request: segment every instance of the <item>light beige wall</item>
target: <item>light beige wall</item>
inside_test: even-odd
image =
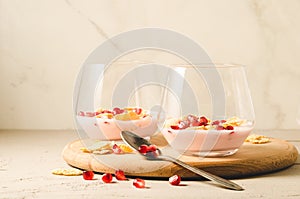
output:
[[[232,0],[226,1],[216,0],[182,1],[174,0],[129,1],[73,0],[0,0],[0,75],[1,79],[0,88],[0,128],[9,129],[66,129],[73,128],[72,109],[72,89],[81,64],[93,49],[99,45],[107,38],[125,31],[148,26],[166,28],[182,33],[192,38],[203,47],[214,61],[241,63],[248,66],[248,76],[257,118],[256,127],[262,129],[292,129],[299,128],[296,122],[297,109],[300,105],[300,36],[300,2],[296,0],[283,1],[279,0]]]

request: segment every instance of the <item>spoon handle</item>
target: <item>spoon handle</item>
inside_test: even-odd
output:
[[[205,171],[189,165],[179,160],[169,156],[160,156],[158,157],[164,160],[169,161],[170,161],[179,165],[205,178],[220,184],[227,188],[234,190],[244,190],[242,187],[237,184],[233,182],[222,178],[213,174],[209,173]]]

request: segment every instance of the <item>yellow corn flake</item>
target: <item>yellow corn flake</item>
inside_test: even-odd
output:
[[[226,128],[228,126],[240,126],[246,122],[246,121],[241,119],[237,117],[232,117],[228,119],[227,118],[226,122],[222,124],[224,128],[225,127]]]
[[[82,175],[83,171],[80,170],[75,168],[66,169],[62,168],[57,168],[59,169],[54,169],[52,170],[52,174],[57,175],[72,176],[77,176]]]
[[[99,118],[112,119],[113,118],[113,114],[111,113],[103,113],[98,115],[95,117]]]
[[[95,111],[99,113],[100,113],[104,110],[101,108],[100,108]]]
[[[117,146],[119,146],[121,150],[125,153],[132,153],[133,151],[134,150],[127,145],[125,144],[120,144]]]
[[[128,111],[132,111],[136,109],[132,107],[125,107],[124,110]]]
[[[262,135],[258,135],[253,134],[249,136],[248,136],[245,141],[245,142],[249,142],[253,144],[262,144],[267,143],[271,140],[267,137]]]
[[[87,147],[81,147],[80,150],[85,153],[93,153],[105,150],[110,150],[111,152],[112,148],[112,147],[114,143],[114,142],[105,143],[101,142],[96,142],[90,146],[86,148]]]
[[[136,120],[140,119],[139,115],[135,112],[126,112],[128,113],[119,114],[115,116],[115,119],[118,120],[126,121],[131,120]]]
[[[80,150],[85,153],[92,153],[93,151],[84,147],[81,147]]]
[[[98,151],[94,151],[91,153],[99,155],[110,154],[114,151],[106,149],[105,149],[104,150]]]

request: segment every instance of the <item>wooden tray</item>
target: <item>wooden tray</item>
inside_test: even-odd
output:
[[[261,144],[244,143],[237,153],[231,156],[216,158],[205,158],[189,156],[181,156],[180,159],[187,163],[217,175],[227,178],[238,178],[277,171],[288,167],[294,164],[298,157],[298,151],[293,145],[283,140],[272,138],[269,143]],[[62,154],[65,161],[71,166],[86,170],[91,170],[102,173],[107,172],[113,173],[117,169],[122,169],[128,176],[151,177],[169,177],[174,174],[180,175],[183,177],[200,177],[195,174],[179,166],[172,163],[161,161],[151,161],[145,160],[140,154],[122,154],[96,155],[87,153],[83,153],[80,149],[84,145],[93,143],[96,140],[76,140],[66,145]],[[171,155],[179,157],[167,144],[165,140],[160,134],[152,138],[151,137],[151,142],[159,146],[166,146],[161,150],[165,153],[174,153]]]

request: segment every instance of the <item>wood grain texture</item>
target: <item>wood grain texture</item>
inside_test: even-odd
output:
[[[264,144],[258,144],[244,143],[237,153],[231,156],[216,158],[202,158],[190,156],[181,156],[180,160],[214,174],[227,178],[239,178],[267,173],[277,171],[288,167],[294,164],[298,157],[297,149],[291,144],[283,140],[271,138],[271,142]],[[113,154],[107,155],[96,155],[87,153],[83,153],[80,149],[83,145],[82,140],[77,140],[66,145],[62,154],[64,159],[69,165],[86,170],[91,170],[102,173],[107,172],[114,173],[115,169],[121,169],[125,171],[126,175],[130,176],[149,177],[168,177],[174,174],[180,175],[183,177],[200,177],[195,174],[175,164],[161,161],[148,161],[146,160],[138,154],[133,154],[117,155]],[[151,139],[151,142],[159,146],[165,146],[167,143],[160,134]],[[87,141],[90,143],[95,142],[92,140]]]

